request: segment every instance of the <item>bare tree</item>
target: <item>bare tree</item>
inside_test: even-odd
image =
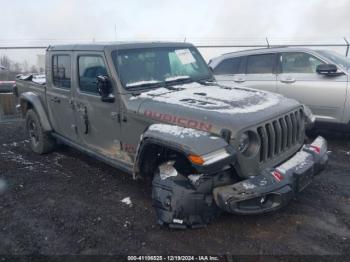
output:
[[[17,62],[13,64],[12,71],[17,72],[15,73],[20,73],[22,70],[20,63]]]
[[[39,72],[36,66],[34,65],[33,64],[30,68],[30,73],[38,73]]]
[[[0,58],[0,66],[1,66],[7,69],[10,69],[12,63],[10,59],[9,59],[7,55],[2,55]]]
[[[23,71],[24,73],[28,73],[29,71],[29,65],[27,61],[25,59],[24,62],[22,64]]]

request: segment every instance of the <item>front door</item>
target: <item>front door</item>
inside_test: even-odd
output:
[[[245,59],[240,57],[236,57],[232,58],[228,58],[220,62],[213,70],[213,74],[215,75],[215,79],[222,85],[239,87],[239,86],[244,84],[246,78],[244,74],[245,70]]]
[[[280,68],[280,74],[278,75],[277,84],[278,92],[288,97],[293,98],[308,106],[316,117],[317,120],[329,122],[342,122],[344,105],[346,97],[347,83],[347,76],[345,75],[329,77],[330,76],[321,75],[316,72],[317,65],[325,63],[320,59],[310,54],[303,52],[286,52],[280,54],[279,58]]]
[[[113,92],[116,99],[113,103],[105,102],[101,102],[101,97],[97,89],[97,76],[101,75],[106,76],[111,76],[107,66],[104,54],[99,52],[93,53],[75,52],[75,58],[77,62],[76,75],[75,105],[76,119],[80,142],[86,147],[93,151],[113,160],[125,160],[121,151],[120,135],[121,133],[119,111],[119,103],[115,88],[113,88]]]
[[[71,66],[72,59],[70,55],[66,53],[58,53],[60,52],[52,54],[48,61],[51,69],[47,73],[48,77],[47,82],[47,87],[46,96],[51,124],[54,131],[70,140],[75,141],[77,140],[74,112],[73,95],[72,91]]]

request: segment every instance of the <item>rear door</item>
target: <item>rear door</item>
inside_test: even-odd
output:
[[[333,76],[331,77],[323,75],[317,74],[316,69],[317,65],[325,63],[322,59],[305,52],[285,52],[279,54],[279,71],[277,84],[278,92],[288,97],[293,98],[310,107],[310,108],[318,120],[329,122],[342,122],[344,105],[346,97],[347,81],[347,75]]]
[[[76,64],[75,97],[76,118],[79,136],[83,145],[92,150],[110,159],[117,160],[122,160],[120,138],[121,134],[120,121],[120,104],[114,87],[113,92],[116,99],[113,103],[102,102],[101,97],[97,90],[97,76],[102,75],[111,77],[105,57],[103,52],[75,52],[75,58]]]
[[[47,73],[48,77],[47,84],[46,96],[51,124],[55,132],[73,141],[77,140],[76,128],[75,121],[72,88],[72,66],[71,68],[72,61],[71,52],[52,52],[48,58],[48,64],[51,66]]]
[[[258,89],[267,91],[276,92],[277,90],[277,84],[276,82],[277,78],[276,73],[276,65],[277,63],[276,54],[272,53],[267,54],[260,54],[247,56],[245,63],[246,64],[245,77],[242,82],[243,86]]]

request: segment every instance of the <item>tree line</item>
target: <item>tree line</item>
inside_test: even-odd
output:
[[[33,73],[42,73],[44,72],[44,68],[39,68],[35,65],[29,65],[29,63],[25,60],[21,63],[12,60],[6,55],[1,55],[0,58],[0,81],[9,80],[14,80],[16,75],[20,74]]]

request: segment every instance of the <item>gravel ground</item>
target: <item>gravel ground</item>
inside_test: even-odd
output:
[[[321,132],[329,140],[330,163],[326,170],[294,201],[285,208],[272,214],[253,216],[237,216],[226,214],[219,217],[215,223],[203,229],[189,230],[171,230],[157,226],[150,198],[150,188],[142,181],[133,181],[130,176],[67,147],[62,147],[53,153],[41,157],[31,152],[25,135],[23,122],[0,123],[0,207],[0,254],[167,254],[273,254],[277,255],[294,254],[314,254],[319,255],[350,254],[350,134]]]

